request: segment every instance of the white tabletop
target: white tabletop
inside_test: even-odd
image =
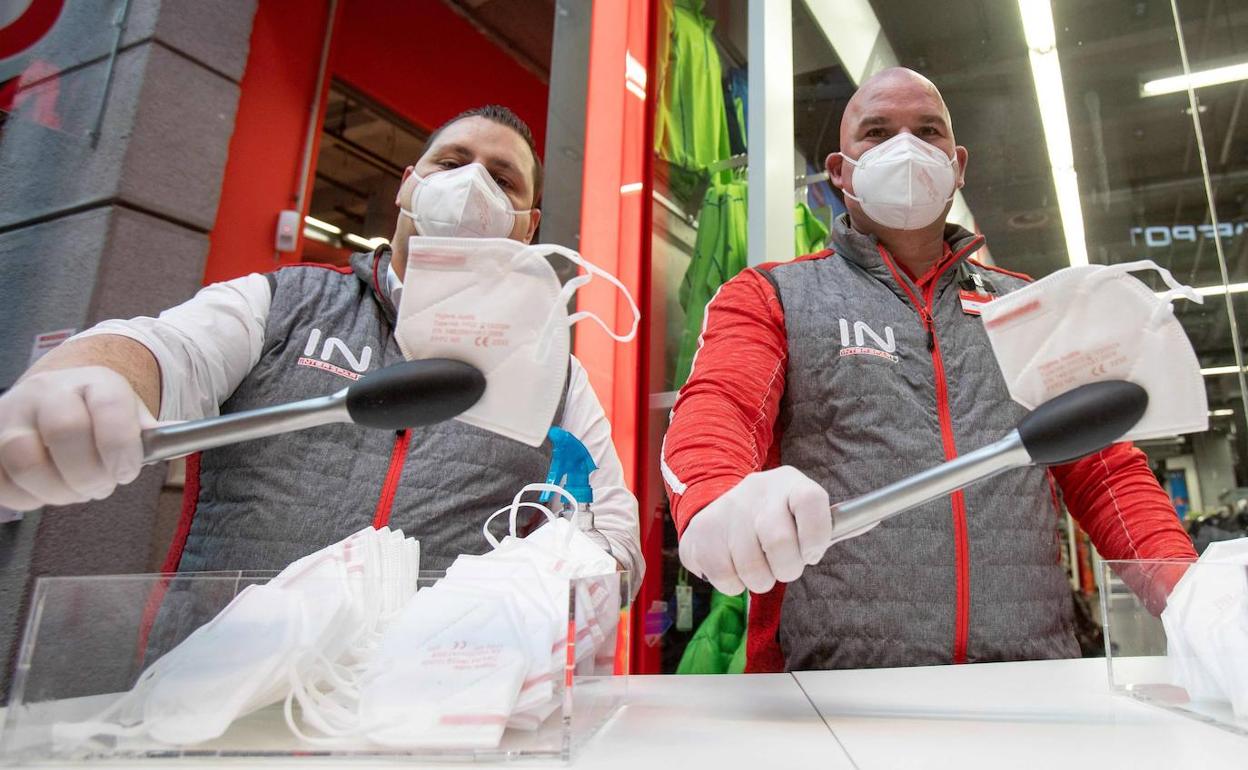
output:
[[[975,768],[1248,768],[1248,739],[1110,692],[1103,659],[732,676],[635,676],[630,680],[628,702],[576,755],[574,768],[619,768],[623,770],[716,768],[722,770],[820,769]],[[225,766],[238,769],[273,765],[271,761],[213,759],[206,762],[142,762],[144,769]],[[361,766],[358,761],[319,758],[312,761],[287,760],[285,765],[327,768]]]
[[[586,745],[573,764],[577,768],[618,768],[630,770],[674,769],[759,770],[808,767],[829,770],[855,767],[789,674],[758,674],[734,676],[637,676],[630,679],[628,705]]]
[[[831,770],[854,767],[792,676],[786,673],[742,676],[634,676],[629,682],[627,703],[576,753],[572,767],[632,770],[673,767],[679,770],[712,767],[722,770],[809,767]],[[354,758],[286,758],[266,761],[249,758],[228,759],[215,757],[197,760],[146,760],[132,765],[145,770],[174,770],[209,766],[243,770],[272,767],[276,762],[287,767],[331,768],[386,767],[394,763],[366,763]],[[91,763],[46,765],[38,767],[90,768]],[[524,761],[522,767],[563,766]],[[444,767],[462,770],[473,765],[460,763]],[[424,770],[440,770],[444,766],[419,764]],[[274,720],[272,729],[285,729],[280,719]]]
[[[1248,738],[1110,692],[1104,659],[1070,660],[893,669],[800,672],[793,675],[860,770],[911,768],[1097,768],[1248,768]]]

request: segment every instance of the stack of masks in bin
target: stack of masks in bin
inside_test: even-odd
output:
[[[55,724],[52,731],[58,744],[75,746],[99,736],[148,737],[166,745],[190,745],[220,737],[234,720],[272,704],[283,703],[287,726],[300,739],[316,745],[480,749],[497,747],[505,729],[534,730],[561,705],[569,645],[574,643],[575,663],[593,655],[615,627],[620,595],[616,561],[570,522],[521,497],[529,491],[549,489],[576,503],[562,487],[535,484],[524,488],[509,505],[489,518],[510,512],[510,534],[500,541],[484,531],[494,550],[482,556],[460,555],[439,582],[418,591],[419,545],[400,531],[366,529],[293,563],[266,584],[248,586],[211,620],[145,670],[132,689],[90,721]],[[526,538],[516,534],[520,510],[538,508],[550,520]],[[575,591],[574,618],[569,617],[569,596]]]
[[[1170,594],[1161,618],[1166,634],[1168,663],[1175,683],[1185,688],[1192,700],[1230,703],[1236,718],[1248,718],[1248,538],[1211,543],[1196,564],[1189,568]]]

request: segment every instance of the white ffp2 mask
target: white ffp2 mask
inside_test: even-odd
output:
[[[641,314],[631,296],[619,281],[572,250],[549,244],[528,245],[506,238],[410,238],[407,263],[395,334],[406,359],[446,357],[472,364],[482,371],[487,381],[486,392],[474,406],[454,419],[537,447],[550,429],[564,387],[570,352],[570,326],[587,318],[597,322],[615,341],[626,342],[634,338]],[[567,313],[567,303],[574,293],[597,274],[620,289],[633,312],[632,328],[624,335],[617,334],[597,315],[587,312]],[[558,254],[588,271],[562,285],[547,259],[547,254]]]
[[[497,745],[522,687],[528,664],[523,634],[503,598],[484,594],[471,597],[436,587],[419,590],[388,629],[361,683],[359,703],[359,730],[378,745],[407,748],[490,748]]]
[[[1248,537],[1235,540],[1216,542],[1208,546],[1196,564],[1190,567],[1168,597],[1165,610],[1160,615],[1166,634],[1168,663],[1174,683],[1185,688],[1191,699],[1229,702],[1236,717],[1248,719],[1248,570]]]
[[[526,212],[512,209],[510,201],[481,163],[473,163],[420,177],[410,195],[410,209],[401,209],[413,222],[419,235],[433,237],[506,237],[511,233],[517,216]]]
[[[866,215],[879,224],[894,230],[915,230],[931,224],[943,213],[945,207],[952,199],[956,184],[956,168],[954,159],[945,155],[942,150],[908,133],[900,133],[864,152],[855,160],[841,153],[844,161],[855,168],[852,177],[853,193],[843,190],[844,195],[858,203]]]
[[[1118,378],[1138,384],[1148,392],[1149,404],[1143,417],[1122,440],[1138,440],[1207,430],[1208,421],[1206,392],[1197,357],[1169,302],[1179,295],[1200,303],[1204,300],[1190,288],[1179,284],[1168,271],[1148,260],[1109,266],[1091,265],[1067,268],[985,305],[982,314],[985,329],[1013,400],[1030,409],[1079,385]],[[1170,290],[1159,296],[1129,273],[1150,269],[1158,272]]]

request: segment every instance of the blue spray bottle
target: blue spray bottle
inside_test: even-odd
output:
[[[594,531],[594,525],[592,508],[593,492],[588,477],[597,467],[585,445],[571,433],[559,427],[551,427],[548,432],[553,448],[551,464],[546,483],[559,485],[566,489],[577,501],[576,511],[572,512],[570,503],[562,499],[561,515],[572,513],[571,517],[580,530]],[[547,491],[542,493],[539,501],[546,504],[556,493]]]

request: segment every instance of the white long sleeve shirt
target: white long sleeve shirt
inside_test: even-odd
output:
[[[218,415],[222,403],[227,400],[261,357],[265,328],[272,298],[269,282],[263,275],[256,273],[202,288],[192,299],[152,317],[105,321],[76,336],[117,335],[133,339],[146,347],[154,356],[161,371],[160,421],[189,420]],[[611,426],[581,364],[572,356],[565,404],[560,426],[581,440],[599,468],[591,474],[595,528],[603,535],[611,552],[624,568],[631,570],[634,594],[644,573],[636,499],[624,484],[622,467],[611,438]],[[388,271],[388,292],[397,307],[403,286],[393,270]],[[501,500],[500,507],[511,501]]]

